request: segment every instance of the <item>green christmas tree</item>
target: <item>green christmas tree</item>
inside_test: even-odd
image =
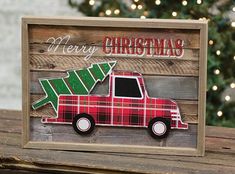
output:
[[[88,95],[95,86],[97,82],[101,81],[102,82],[109,74],[115,65],[116,64],[115,60],[110,62],[106,62],[93,64],[90,67],[79,70],[72,70],[67,72],[67,77],[61,78],[39,79],[39,81],[46,95],[46,96],[38,100],[32,104],[32,109],[37,109],[49,103],[53,106],[54,110],[57,111],[58,100],[58,96],[61,94],[66,94],[71,95],[75,94],[80,95]]]
[[[211,0],[126,0],[128,1],[120,0],[83,0],[79,2],[72,0],[67,1],[71,7],[76,8],[87,16],[114,17],[143,18],[153,18],[176,19],[187,19],[208,20],[209,27],[208,60],[208,68],[207,72],[208,76],[207,89],[207,116],[206,120],[208,125],[220,125],[224,126],[235,127],[235,102],[231,100],[230,94],[226,94],[222,99],[222,95],[226,89],[231,88],[233,93],[235,93],[235,22],[232,22],[228,16],[228,13],[234,13],[235,9],[234,0],[221,0],[217,1]]]

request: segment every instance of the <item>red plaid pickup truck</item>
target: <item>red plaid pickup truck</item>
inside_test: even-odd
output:
[[[114,71],[109,76],[109,95],[60,95],[59,98],[57,118],[43,118],[42,123],[53,123],[72,124],[75,131],[82,135],[90,134],[96,125],[109,126],[138,127],[146,127],[154,138],[162,138],[166,137],[170,129],[188,129],[188,124],[182,122],[178,106],[175,101],[169,99],[155,98],[149,97],[145,88],[144,79],[140,73],[132,72],[126,72]]]

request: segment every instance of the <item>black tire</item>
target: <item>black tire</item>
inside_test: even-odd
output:
[[[153,138],[159,139],[166,138],[169,133],[170,127],[171,129],[170,123],[170,119],[160,118],[154,118],[149,122],[148,129],[148,130],[150,134]],[[156,130],[157,126],[161,126],[162,127],[158,130]]]
[[[89,114],[81,113],[83,114],[79,114],[74,117],[73,122],[72,124],[74,129],[78,134],[83,135],[87,135],[91,133],[92,132],[93,132],[95,126],[95,122],[92,116],[88,115]],[[79,124],[81,125],[79,128]]]

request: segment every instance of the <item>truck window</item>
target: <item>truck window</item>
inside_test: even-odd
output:
[[[127,78],[115,77],[115,96],[120,97],[126,97],[141,98],[142,96],[136,79],[134,78]]]

